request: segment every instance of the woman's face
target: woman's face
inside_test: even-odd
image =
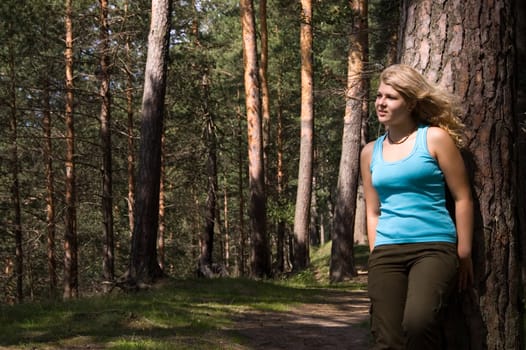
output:
[[[402,123],[406,123],[411,121],[411,113],[412,107],[404,97],[388,84],[380,83],[377,93],[375,104],[376,111],[379,122],[385,125],[394,125]]]

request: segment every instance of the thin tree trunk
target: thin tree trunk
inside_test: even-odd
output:
[[[161,162],[159,192],[159,220],[158,239],[157,243],[158,255],[158,260],[159,266],[164,273],[165,269],[165,227],[165,182],[166,178],[165,165],[165,156],[166,136],[163,128],[161,139]]]
[[[361,145],[361,133],[363,114],[363,105],[368,93],[364,73],[364,66],[367,59],[367,47],[368,43],[367,30],[367,0],[351,0],[350,5],[353,11],[352,30],[349,40],[350,46],[348,56],[348,69],[345,113],[341,155],[336,198],[331,256],[330,275],[331,281],[336,282],[358,275],[354,263],[354,256],[353,252],[354,242],[354,226],[359,173],[359,157]]]
[[[226,176],[224,176],[224,183],[223,188],[224,192],[223,197],[224,206],[223,211],[224,219],[223,217],[224,237],[224,263],[227,270],[231,269],[230,268],[230,230],[229,215],[229,205],[228,196],[227,183]]]
[[[242,151],[243,147],[242,128],[242,115],[240,109],[237,112],[237,134],[238,148],[237,146],[238,154],[238,185],[239,207],[238,215],[239,217],[239,240],[238,244],[239,248],[238,259],[239,274],[244,277],[246,273],[246,262],[245,258],[246,252],[246,236],[244,216],[245,208],[245,202],[243,193],[244,183],[243,181],[244,177],[244,165]],[[238,88],[238,101],[240,98],[240,92]]]
[[[262,134],[263,132],[263,151],[265,175],[265,184],[268,184],[268,148],[270,137],[270,104],[268,82],[268,41],[267,18],[267,0],[259,0],[260,38],[261,44],[259,75],[261,86]]]
[[[203,95],[203,109],[204,129],[203,133],[207,152],[206,168],[207,178],[207,191],[205,215],[204,226],[200,236],[200,254],[198,264],[199,275],[203,277],[213,277],[214,273],[212,268],[213,260],[213,252],[215,237],[215,229],[217,209],[217,191],[218,187],[217,174],[217,157],[215,127],[212,115],[208,105],[209,93],[209,78],[207,72],[202,75],[202,82],[201,86]],[[200,47],[199,32],[199,24],[195,0],[191,3],[194,11],[194,18],[192,28],[196,48]]]
[[[245,92],[248,132],[249,183],[250,193],[250,210],[252,242],[251,273],[253,277],[265,277],[270,275],[270,259],[266,226],[266,201],[263,156],[262,124],[261,115],[260,90],[258,75],[257,50],[253,0],[240,0],[241,17],[243,37],[244,71]]]
[[[217,176],[217,144],[215,132],[215,127],[212,115],[208,105],[209,83],[207,73],[202,77],[203,99],[203,103],[205,123],[204,137],[206,145],[207,153],[206,171],[207,173],[207,193],[205,217],[205,225],[204,230],[201,235],[201,249],[199,261],[199,271],[203,277],[212,277],[214,274],[212,270],[214,238],[214,232],[216,219],[217,197],[217,189],[218,185]]]
[[[46,183],[46,221],[47,243],[47,260],[49,284],[50,296],[55,296],[57,289],[57,280],[56,244],[55,240],[56,234],[55,211],[54,184],[54,179],[51,134],[51,116],[50,93],[50,83],[47,79],[44,91],[43,132],[44,136],[43,151],[45,165]]]
[[[133,232],[134,222],[135,192],[135,153],[134,130],[134,124],[133,117],[134,119],[133,106],[133,88],[131,84],[131,73],[128,79],[126,92],[127,100],[127,117],[128,115],[127,124],[127,177],[128,191],[127,195],[128,213],[128,221],[130,232]]]
[[[192,232],[195,232],[197,234],[192,235],[192,261],[198,261],[200,255],[201,249],[201,241],[199,235],[201,228],[201,217],[200,213],[201,211],[200,207],[201,207],[197,193],[198,191],[196,185],[193,185],[191,190],[194,206],[194,215],[192,215]]]
[[[66,146],[65,165],[66,171],[65,188],[65,227],[64,250],[63,298],[68,299],[78,297],[78,251],[77,242],[76,211],[75,155],[75,136],[73,111],[74,101],[73,66],[73,39],[72,16],[72,0],[66,0],[66,15],[65,19],[66,33],[65,65],[66,71],[66,92],[65,113],[66,135]]]
[[[294,221],[294,260],[293,269],[296,271],[302,271],[309,265],[309,235],[310,215],[312,184],[313,160],[314,121],[313,90],[313,59],[312,55],[313,45],[312,12],[312,0],[301,0],[302,11],[301,16],[300,41],[301,59],[301,130],[300,153],[298,176],[298,183]]]
[[[315,175],[312,176],[311,206],[310,210],[309,231],[309,244],[313,246],[319,246],[321,240],[319,234],[319,215],[318,210],[319,212],[315,189],[316,189],[318,177]],[[317,151],[313,154],[315,154],[314,159],[318,158],[317,157]],[[316,172],[313,169],[313,175]],[[316,160],[313,162],[316,163]]]
[[[11,184],[11,197],[14,215],[12,223],[12,229],[15,239],[15,263],[16,285],[16,298],[18,303],[22,303],[24,298],[23,291],[24,261],[23,254],[23,243],[21,210],[19,180],[18,140],[17,115],[18,111],[16,90],[15,57],[13,52],[14,48],[9,43],[9,61],[10,83],[10,129],[11,133],[10,138],[10,162]]]
[[[133,231],[134,225],[134,213],[135,191],[135,160],[134,125],[133,93],[134,88],[133,85],[133,75],[131,69],[133,63],[131,57],[130,42],[130,36],[126,35],[125,49],[126,57],[126,65],[125,69],[126,79],[126,101],[127,123],[127,174],[128,192],[127,196],[129,229],[130,235]],[[128,1],[126,0],[124,5],[125,17],[127,19],[128,7]]]
[[[360,179],[359,178],[357,192],[355,216],[354,229],[353,228],[354,243],[367,246],[366,218],[365,198],[363,194],[363,187]],[[368,141],[369,110],[370,92],[370,79],[368,75],[364,75],[363,88],[365,92],[365,96],[362,101],[362,117],[360,149],[362,149]],[[363,31],[361,39],[364,41],[362,47],[364,58],[364,67],[371,66],[369,63],[369,28],[368,23],[369,19],[368,6],[368,0],[366,0],[365,8],[367,20],[363,25]],[[388,50],[389,54],[388,63],[392,65],[395,61],[390,62],[392,54],[395,60],[396,58],[396,43],[397,37],[396,35],[390,39],[394,40],[390,46],[392,50]]]
[[[322,246],[325,244],[326,240],[326,236],[325,225],[326,221],[325,217],[324,212],[322,212],[318,215],[320,215],[320,220],[319,218],[320,224],[320,234],[319,232],[320,240],[320,246]]]
[[[359,180],[357,193],[356,210],[354,228],[354,243],[361,245],[367,245],[368,240],[366,226],[366,207],[365,198],[363,192],[363,185],[360,178]],[[369,110],[369,97],[367,97],[363,100],[362,113],[361,140],[361,149],[365,146],[368,141]],[[370,81],[367,77],[364,82],[365,84],[365,91],[367,91],[367,96],[369,96],[370,90]],[[390,62],[388,58],[388,63],[392,64],[397,60],[395,55],[394,61]],[[396,45],[393,47],[395,48],[394,52],[396,53]],[[369,56],[367,52],[367,57]]]
[[[103,157],[102,168],[102,206],[103,228],[103,277],[105,281],[114,281],[114,237],[113,224],[114,220],[113,215],[112,153],[111,130],[111,108],[110,75],[109,70],[110,62],[110,58],[108,53],[109,47],[108,4],[107,0],[100,0],[100,68],[101,85],[100,88],[101,106],[100,119],[100,134]]]
[[[355,216],[354,229],[354,243],[360,245],[367,245],[366,220],[365,201],[363,191],[363,187],[361,183],[359,183],[357,191],[356,212]]]
[[[448,349],[522,349],[524,344],[522,337],[523,325],[520,315],[523,293],[520,282],[520,263],[518,255],[518,220],[515,207],[525,199],[517,199],[517,160],[514,150],[518,129],[516,117],[513,110],[515,49],[513,44],[514,16],[511,0],[484,2],[476,0],[450,0],[439,2],[428,0],[419,2],[404,1],[401,38],[401,62],[408,64],[423,72],[428,78],[451,91],[460,98],[463,105],[463,119],[467,141],[465,156],[472,176],[475,204],[475,223],[473,253],[475,272],[475,289],[456,297],[457,304],[449,309],[455,314],[447,323],[449,334]]]
[[[216,177],[216,187],[217,191],[216,196],[217,203],[216,205],[215,216],[216,220],[215,225],[219,233],[214,236],[216,237],[215,241],[219,247],[219,256],[215,264],[215,274],[221,276],[226,276],[228,271],[226,270],[225,255],[225,234],[224,227],[221,220],[221,209],[219,205],[220,198],[219,187],[219,180],[217,176]],[[216,175],[218,175],[217,170],[216,169]],[[217,156],[217,150],[216,153]]]
[[[278,202],[281,208],[284,201],[284,195],[285,183],[283,159],[283,120],[281,92],[280,85],[281,87],[281,82],[279,82],[278,89],[278,101],[277,124],[277,134],[276,138],[277,148],[277,165],[276,163],[277,192]],[[277,252],[276,256],[277,264],[277,270],[282,273],[285,272],[285,235],[286,223],[284,218],[280,214],[277,225]]]
[[[171,15],[171,0],[152,0],[152,10],[150,31],[148,41],[148,47],[143,98],[142,104],[141,141],[139,152],[139,165],[137,181],[138,190],[135,205],[135,222],[132,241],[129,277],[129,282],[138,285],[151,283],[163,275],[157,260],[157,240],[159,217],[159,206],[161,155],[161,141],[163,126],[164,109]]]

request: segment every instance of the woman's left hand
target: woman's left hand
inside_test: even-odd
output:
[[[459,267],[458,276],[459,290],[462,291],[472,286],[474,276],[473,267],[471,256],[467,256],[469,257],[459,258]]]

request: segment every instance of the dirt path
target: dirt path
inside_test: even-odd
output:
[[[313,304],[304,304],[286,312],[258,312],[244,313],[238,317],[235,331],[246,339],[247,346],[240,349],[259,349],[272,350],[276,349],[313,350],[327,350],[331,349],[338,350],[350,349],[355,350],[364,350],[368,349],[369,332],[368,328],[369,310],[369,302],[366,291],[324,291],[324,302]]]

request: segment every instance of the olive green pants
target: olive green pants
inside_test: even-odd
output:
[[[424,350],[441,349],[443,345],[441,319],[446,305],[450,295],[457,282],[458,259],[455,244],[447,243],[416,243],[408,244],[385,245],[377,247],[370,253],[368,271],[368,291],[371,302],[371,330],[374,340],[373,349],[413,349]]]

